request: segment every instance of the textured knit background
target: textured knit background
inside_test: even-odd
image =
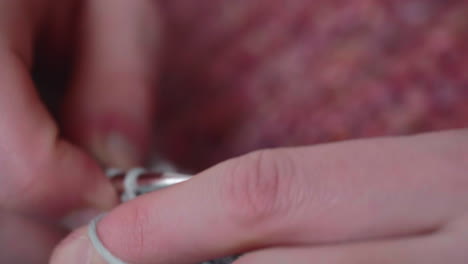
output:
[[[408,134],[468,126],[468,0],[242,0],[230,1],[208,0],[161,0],[167,28],[167,38],[162,86],[160,118],[157,124],[160,146],[169,157],[180,164],[193,169],[202,169],[227,158],[260,148],[313,144],[353,138]]]

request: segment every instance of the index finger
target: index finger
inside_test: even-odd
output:
[[[313,147],[258,152],[223,163],[178,186],[144,196],[121,206],[109,214],[98,224],[97,233],[105,247],[117,257],[128,263],[192,263],[266,247],[320,244],[421,233],[436,229],[467,205],[467,194],[464,186],[468,183],[461,160],[442,158],[460,153],[460,139],[466,137],[466,131],[432,135],[407,138],[360,141]],[[78,253],[71,254],[74,245],[73,241],[67,241],[57,250],[52,263],[82,263],[83,259],[73,259]],[[87,240],[86,230],[80,230],[77,235]],[[97,256],[87,242],[89,247],[79,247]],[[91,263],[105,263],[101,258],[95,257]]]

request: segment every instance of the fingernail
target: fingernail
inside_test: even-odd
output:
[[[122,133],[113,131],[109,133],[104,137],[99,137],[95,138],[92,144],[92,151],[94,155],[104,166],[109,167],[115,167],[123,169],[128,169],[135,166],[140,165],[139,162],[140,160],[137,149],[126,136],[125,137]]]
[[[104,212],[100,210],[93,208],[89,208],[87,209],[83,209],[75,211],[71,213],[62,220],[62,224],[67,228],[70,230],[73,230],[77,228],[88,224],[90,221],[103,214]]]

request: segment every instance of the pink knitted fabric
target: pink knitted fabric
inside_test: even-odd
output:
[[[169,158],[191,169],[201,169],[227,158],[260,148],[302,145],[364,137],[407,134],[468,126],[468,0],[241,0],[231,1],[209,0],[161,0],[166,28],[166,55],[161,87],[160,117],[158,121],[158,135],[160,147]]]

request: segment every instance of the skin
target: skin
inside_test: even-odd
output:
[[[156,40],[159,30],[156,15],[157,11],[150,2],[106,1],[5,0],[0,0],[0,114],[0,181],[0,263],[46,263],[54,246],[64,235],[58,227],[62,219],[83,210],[105,211],[117,205],[117,195],[91,154],[106,166],[129,167],[141,161],[148,136],[153,104],[147,98],[152,98],[154,77],[149,77],[148,69],[154,69],[158,47]],[[42,75],[52,80],[60,79],[66,69],[71,78],[69,83],[46,82],[45,89],[67,89],[59,124],[52,118],[39,96],[31,75],[35,63]],[[31,232],[43,234],[43,238],[31,239]],[[26,219],[9,225],[16,218]],[[101,5],[111,6],[105,13]],[[133,105],[127,104],[130,93]],[[145,35],[141,29],[142,25],[146,25]],[[82,16],[75,17],[80,9]]]
[[[98,233],[105,246],[118,257],[129,263],[190,263],[248,251],[236,264],[271,263],[316,263],[339,264],[370,263],[465,263],[467,258],[468,176],[468,131],[456,131],[408,137],[354,141],[310,147],[261,151],[227,161],[197,175],[194,179],[175,187],[147,195],[121,206],[110,212],[98,225]],[[89,245],[85,228],[79,230],[57,248],[51,263],[105,263]]]
[[[195,179],[176,187],[146,196],[116,208],[99,224],[98,231],[106,246],[119,257],[131,263],[188,263],[236,253],[249,252],[238,263],[322,262],[327,263],[441,263],[462,263],[466,256],[466,219],[468,200],[468,131],[461,130],[421,136],[357,141],[320,146],[262,151],[224,162],[199,174]],[[157,5],[150,1],[104,0],[98,1],[0,0],[0,128],[0,263],[46,263],[54,246],[65,234],[58,226],[63,217],[82,209],[111,210],[117,203],[116,195],[98,165],[128,167],[142,162],[147,154],[155,105],[154,101],[162,27]],[[35,63],[46,77],[56,79],[66,70],[71,82],[46,85],[47,90],[67,88],[59,123],[51,116],[40,99],[30,73]],[[80,229],[59,245],[52,258],[51,263],[104,263],[90,247],[84,229]]]

